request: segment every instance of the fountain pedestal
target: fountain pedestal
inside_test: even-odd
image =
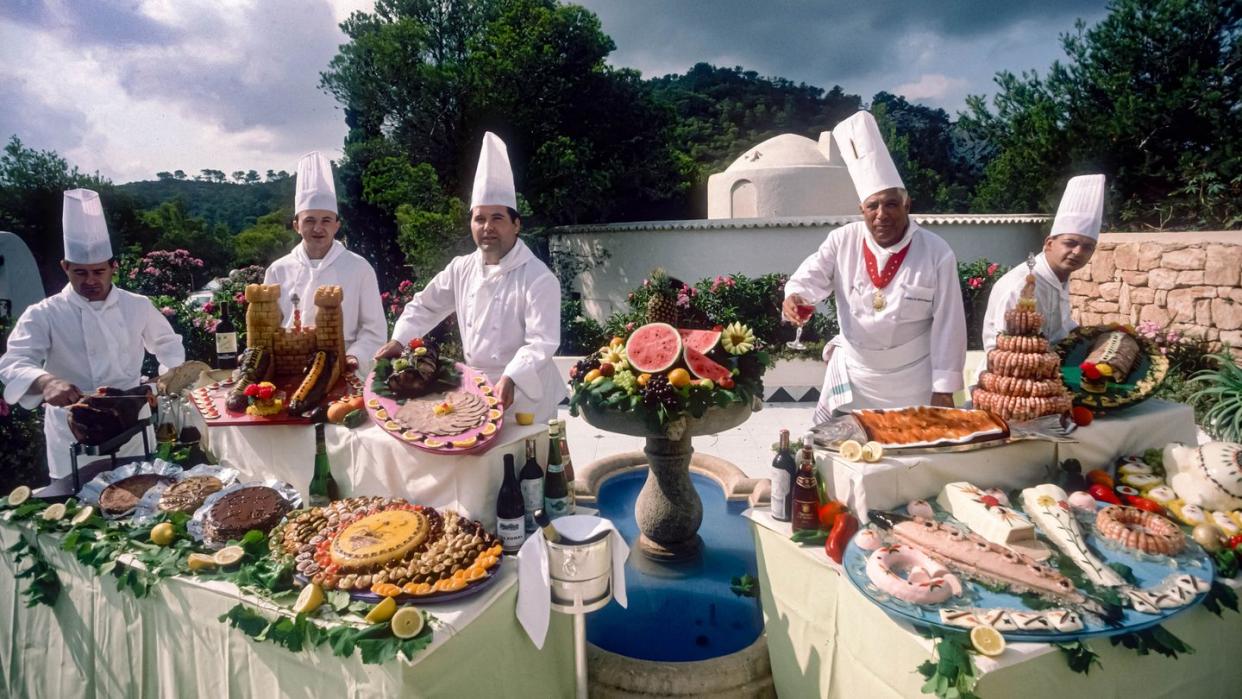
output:
[[[670,423],[667,433],[654,432],[636,415],[595,408],[589,405],[582,406],[582,416],[589,423],[604,430],[646,438],[645,452],[649,463],[648,477],[636,501],[635,517],[641,532],[638,547],[641,552],[656,560],[675,561],[694,557],[699,552],[700,540],[697,533],[702,520],[702,503],[690,479],[689,466],[693,452],[691,437],[722,432],[742,424],[752,412],[751,404],[734,404],[730,406],[709,408],[702,418],[684,417]]]

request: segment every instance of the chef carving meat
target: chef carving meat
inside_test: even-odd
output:
[[[68,424],[65,408],[100,387],[128,389],[139,385],[145,352],[153,353],[159,362],[161,373],[184,363],[185,354],[180,335],[174,333],[168,321],[147,297],[113,287],[112,279],[116,266],[99,195],[91,190],[77,189],[65,192],[62,222],[65,256],[60,265],[70,280],[63,290],[26,309],[10,334],[6,353],[0,359],[0,383],[4,383],[4,399],[30,409],[44,402],[48,466],[52,478],[64,477],[71,473],[70,445],[75,441]],[[118,452],[122,457],[142,453],[142,439],[138,435]]]
[[[456,257],[409,302],[394,327],[391,341],[376,356],[396,357],[406,343],[429,332],[450,314],[456,312],[466,363],[487,375],[505,408],[533,414],[538,422],[555,417],[556,407],[566,394],[566,384],[551,361],[560,341],[560,285],[553,274],[518,237],[521,225],[506,144],[490,131],[484,137],[472,194],[470,228],[477,249],[472,254]]]
[[[836,299],[841,332],[825,346],[826,377],[814,418],[816,423],[825,422],[835,411],[868,408],[890,408],[927,404],[952,407],[952,394],[963,388],[966,330],[955,256],[946,241],[909,219],[910,199],[870,112],[858,112],[833,129],[833,140],[845,162],[858,195],[863,219],[832,230],[817,250],[802,263],[786,284],[783,314],[790,322],[800,323],[796,306],[816,303],[831,295]]]

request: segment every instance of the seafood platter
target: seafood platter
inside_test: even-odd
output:
[[[851,583],[868,599],[894,617],[921,627],[957,630],[989,625],[1012,641],[1058,642],[1141,631],[1201,603],[1210,588],[1215,571],[1211,557],[1171,519],[1145,509],[1099,502],[1083,491],[1068,495],[1057,485],[1045,484],[1024,489],[1013,504],[1004,493],[960,482],[947,484],[933,503],[919,499],[896,511],[870,511],[868,524],[849,543],[842,564]]]
[[[470,367],[441,357],[435,346],[418,338],[409,343],[399,358],[380,360],[367,381],[364,394],[366,409],[375,423],[395,438],[412,447],[437,454],[466,454],[483,452],[491,447],[503,424],[503,409],[486,376]]]
[[[817,446],[839,452],[846,442],[875,443],[883,448],[883,453],[891,455],[972,451],[1033,439],[1065,442],[1070,440],[1063,436],[1065,424],[1059,416],[1048,416],[1022,423],[1011,423],[987,411],[926,406],[881,410],[859,410],[835,417],[812,428]]]
[[[1062,379],[1074,395],[1074,402],[1088,407],[1097,412],[1115,411],[1141,402],[1151,396],[1164,380],[1169,368],[1168,359],[1153,341],[1136,333],[1131,327],[1115,325],[1077,327],[1055,348],[1062,358]]]

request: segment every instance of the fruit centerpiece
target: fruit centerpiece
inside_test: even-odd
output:
[[[690,437],[726,431],[744,422],[762,399],[762,376],[771,362],[748,327],[738,322],[708,330],[679,329],[662,322],[652,322],[635,329],[627,339],[618,337],[570,369],[570,415],[582,415],[590,424],[611,431],[644,437],[651,470],[636,504],[636,517],[641,531],[640,550],[656,559],[677,559],[693,556],[700,546],[697,532],[702,519],[702,505],[688,475],[692,452]]]

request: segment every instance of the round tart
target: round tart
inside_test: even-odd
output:
[[[191,513],[201,506],[208,496],[222,489],[224,484],[217,478],[213,476],[192,476],[174,483],[164,491],[157,506],[159,510],[167,512],[171,511]]]
[[[429,524],[426,516],[420,512],[403,509],[392,509],[364,517],[346,527],[333,541],[331,551],[331,560],[343,570],[356,570],[377,567],[402,559],[422,543],[428,536]]]
[[[106,487],[100,494],[99,503],[101,511],[108,515],[122,515],[133,510],[146,492],[157,484],[170,482],[168,477],[152,474],[140,474],[125,478]]]

